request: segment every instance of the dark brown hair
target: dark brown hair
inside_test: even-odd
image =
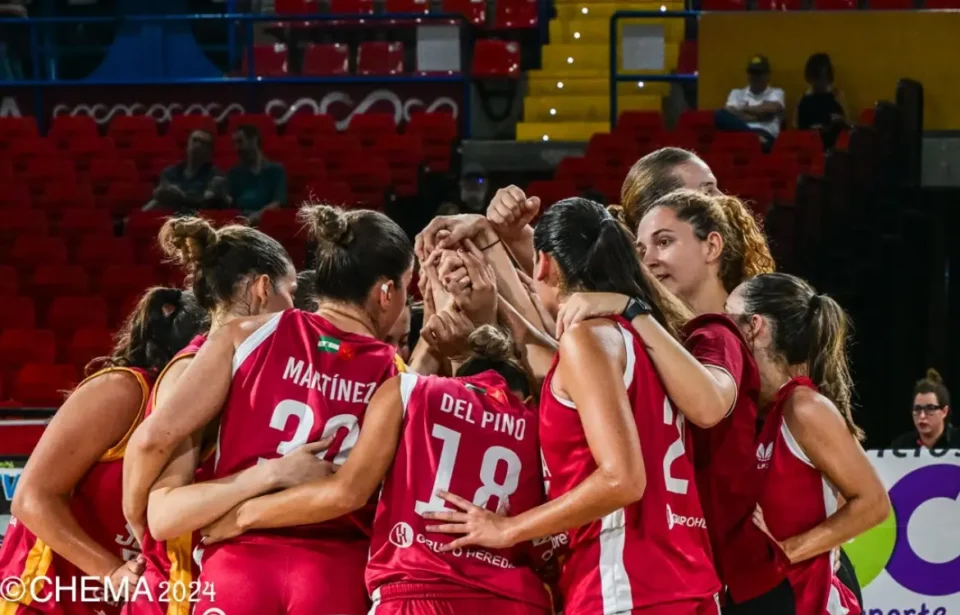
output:
[[[115,336],[115,346],[110,355],[92,360],[85,367],[85,374],[89,376],[97,371],[112,367],[128,367],[144,369],[155,374],[196,335],[206,328],[206,315],[197,303],[192,292],[171,288],[155,287],[146,291]]]
[[[300,209],[299,218],[318,242],[313,287],[316,296],[363,306],[373,285],[383,277],[400,286],[403,273],[412,265],[414,255],[412,243],[404,231],[384,214],[369,210],[344,211],[328,205],[313,204]]]
[[[489,370],[493,370],[502,376],[511,390],[521,392],[525,398],[531,394],[530,378],[520,362],[512,339],[502,328],[489,324],[485,324],[474,330],[467,339],[469,357],[457,370],[456,376],[461,377],[474,375]]]
[[[653,202],[647,212],[659,206],[672,210],[678,219],[691,225],[698,240],[704,241],[710,233],[717,232],[724,241],[719,274],[726,291],[730,292],[746,279],[762,274],[775,272],[775,264],[760,226],[740,200],[731,196],[710,196],[694,190],[680,189],[669,193]]]
[[[306,270],[301,270],[297,275],[297,290],[294,297],[294,307],[300,310],[310,312],[314,312],[320,307],[313,289],[316,272],[310,268]]]
[[[851,433],[862,442],[865,433],[853,420],[851,399],[853,384],[846,354],[849,322],[844,310],[829,296],[819,294],[804,280],[788,274],[774,273],[757,276],[745,281],[742,287],[745,316],[764,315],[772,325],[773,352],[788,365],[807,365],[809,375],[824,396],[834,403],[844,418]]]
[[[621,189],[620,211],[623,213],[621,219],[632,232],[636,230],[644,214],[653,202],[668,193],[683,187],[683,182],[674,172],[676,167],[699,159],[692,151],[674,147],[664,147],[644,156],[634,163],[628,172]]]
[[[665,300],[662,288],[651,284],[641,267],[629,231],[599,204],[579,197],[561,200],[546,210],[534,231],[535,250],[549,254],[556,260],[561,270],[565,289],[572,291],[612,292],[634,297],[643,297],[650,303],[655,319],[675,336],[685,321],[684,315],[674,312],[674,303]]]
[[[262,232],[242,225],[231,225],[216,229],[208,221],[198,217],[182,217],[168,220],[160,230],[158,241],[168,261],[180,266],[187,274],[198,303],[209,312],[219,308],[229,307],[235,299],[240,284],[252,277],[267,275],[274,284],[293,268],[291,259],[281,244]]]
[[[914,390],[914,397],[919,394],[932,393],[936,396],[938,405],[944,407],[950,405],[950,396],[949,391],[944,384],[941,376],[935,369],[931,368],[927,370],[924,378],[916,382]]]

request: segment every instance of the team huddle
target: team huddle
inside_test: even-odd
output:
[[[498,191],[485,215],[439,216],[413,241],[382,213],[305,204],[298,215],[317,246],[312,269],[299,274],[281,244],[255,229],[234,225],[216,229],[201,218],[170,218],[157,237],[163,252],[186,273],[189,290],[158,288],[147,291],[119,334],[114,354],[96,361],[51,422],[21,475],[0,557],[0,576],[19,582],[17,594],[4,587],[0,614],[447,615],[549,615],[859,614],[856,593],[837,576],[839,546],[886,518],[890,502],[859,443],[863,435],[852,419],[850,375],[845,354],[847,320],[840,306],[799,278],[777,272],[758,224],[739,200],[719,194],[710,168],[690,152],[667,147],[637,161],[624,183],[622,207],[608,209],[581,197],[546,205],[514,186]],[[416,283],[423,298],[423,328],[408,362],[387,341]],[[51,600],[57,587],[84,576],[148,589],[117,599]]]

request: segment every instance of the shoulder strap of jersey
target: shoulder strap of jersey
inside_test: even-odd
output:
[[[123,458],[126,446],[134,431],[143,420],[150,394],[150,388],[143,374],[140,370],[124,367],[111,367],[100,370],[84,379],[77,388],[97,377],[112,372],[125,372],[131,374],[137,381],[141,388],[141,403],[137,415],[135,419],[126,433],[117,444],[112,447],[101,457],[100,461],[103,462],[115,461]]]

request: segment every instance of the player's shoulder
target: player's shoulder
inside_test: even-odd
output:
[[[684,325],[683,332],[688,343],[694,343],[704,340],[721,340],[742,343],[743,338],[738,326],[728,315],[720,313],[705,313],[697,316],[689,321]]]
[[[807,386],[796,386],[784,403],[783,416],[790,430],[799,436],[805,433],[815,432],[832,427],[836,427],[846,429],[843,417],[833,402],[828,398],[815,389]]]
[[[604,352],[612,352],[617,355],[616,349],[622,349],[623,343],[623,334],[620,326],[616,321],[606,318],[594,318],[579,322],[566,330],[559,340],[559,353],[578,353],[583,351]]]

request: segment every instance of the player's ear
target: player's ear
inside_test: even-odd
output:
[[[251,314],[255,314],[259,313],[259,308],[268,302],[273,291],[273,284],[269,276],[265,274],[261,274],[253,279],[250,288],[251,300],[250,304],[251,308]]]

